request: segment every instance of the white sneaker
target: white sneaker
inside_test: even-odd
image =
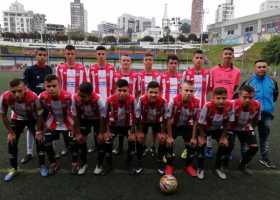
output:
[[[101,175],[103,172],[103,167],[102,166],[100,167],[97,165],[95,168],[93,173],[96,175]]]
[[[197,178],[201,180],[204,179],[205,176],[204,171],[203,169],[197,169]]]
[[[78,170],[78,175],[84,175],[86,173],[88,166],[89,165],[85,164]]]
[[[226,172],[225,174],[224,170],[220,169],[216,169],[215,171],[219,178],[223,180],[227,179]]]

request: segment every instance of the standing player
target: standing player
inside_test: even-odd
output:
[[[113,133],[118,134],[128,138],[127,163],[130,170],[131,160],[132,162],[132,157],[135,151],[135,136],[134,132],[135,114],[135,108],[136,102],[133,96],[129,94],[129,83],[125,80],[121,79],[116,82],[116,89],[115,94],[108,98],[106,108],[107,106],[107,134]],[[112,141],[106,135],[105,139],[105,143],[99,145],[100,149],[98,156],[98,164],[95,170],[94,174],[100,174],[103,172],[102,165],[103,165],[104,153],[108,153],[107,159],[109,166],[109,170],[112,165]]]
[[[200,105],[200,109],[203,107],[206,102],[206,98],[209,91],[209,87],[210,87],[209,81],[210,75],[208,70],[204,68],[203,67],[204,62],[205,58],[204,54],[202,50],[198,50],[194,51],[192,60],[194,65],[193,67],[189,68],[183,73],[183,77],[182,80],[185,81],[193,81],[194,83],[194,92],[195,97],[199,99]],[[187,154],[188,153],[185,149],[181,155],[181,158],[185,158]],[[213,143],[211,141],[211,137],[207,138],[209,144]],[[210,156],[207,154],[206,154],[206,155]]]
[[[23,80],[27,87],[38,95],[44,90],[44,81],[45,77],[49,74],[52,74],[52,69],[46,63],[48,54],[46,49],[44,48],[40,48],[36,50],[36,60],[37,60],[36,64],[26,69],[23,74]],[[34,135],[30,133],[29,129],[28,131],[27,129],[27,136],[26,134],[27,144],[27,153],[25,157],[21,159],[21,163],[24,164],[30,161],[33,157],[33,151]]]
[[[60,89],[58,78],[54,75],[48,75],[45,80],[45,87],[46,91],[42,92],[39,97],[42,107],[47,110],[49,114],[44,124],[44,129],[40,130],[41,134],[36,134],[37,139],[43,144],[49,160],[49,175],[55,174],[59,168],[57,161],[55,157],[55,153],[53,147],[53,141],[58,140],[61,133],[63,136],[67,136],[67,140],[69,143],[69,148],[72,154],[72,173],[75,174],[78,172],[78,156],[74,149],[77,146],[74,140],[73,133],[69,130],[72,130],[73,122],[71,111],[71,105],[72,103],[71,94],[65,91]],[[45,158],[42,158],[41,162],[44,162]]]
[[[248,145],[248,150],[243,154],[242,159],[239,166],[239,170],[248,175],[251,175],[252,173],[247,167],[247,165],[252,159],[258,151],[258,148],[256,136],[254,130],[255,127],[261,118],[261,107],[259,102],[253,99],[254,97],[254,88],[248,85],[244,85],[240,90],[239,99],[234,100],[233,107],[235,121],[231,124],[230,128],[239,139],[241,145],[246,144]]]
[[[160,174],[164,174],[163,157],[166,151],[166,114],[167,106],[165,101],[160,95],[160,87],[157,81],[151,81],[148,85],[146,94],[141,97],[137,105],[136,110],[136,121],[137,130],[136,137],[137,139],[136,146],[138,162],[135,171],[136,174],[140,174],[143,171],[142,160],[144,148],[144,136],[148,133],[148,129],[151,127],[153,135],[158,138],[159,142],[158,151],[158,171]]]
[[[107,98],[112,95],[113,89],[114,76],[115,70],[113,65],[108,63],[107,60],[107,55],[106,48],[103,46],[98,46],[96,49],[96,55],[97,63],[95,64],[91,64],[89,68],[89,79],[93,86],[93,91],[98,94],[99,94],[103,101],[106,102]],[[98,145],[96,135],[97,134],[94,130],[94,137],[95,145]],[[94,147],[90,148],[89,147],[89,152],[94,151]]]
[[[76,62],[76,51],[74,46],[72,45],[67,45],[65,48],[64,52],[66,60],[66,63],[62,64],[59,64],[56,69],[56,75],[58,79],[61,89],[71,94],[72,95],[77,92],[80,84],[87,81],[86,73],[86,69],[84,65],[81,64]],[[69,142],[67,141],[67,137],[68,136],[64,135],[64,140],[66,149],[61,151],[61,155],[66,155],[68,151],[69,146]]]
[[[205,104],[201,111],[198,123],[200,131],[198,138],[198,164],[197,177],[200,179],[204,179],[204,150],[206,142],[206,136],[210,136],[218,141],[218,148],[216,156],[215,169],[216,173],[220,179],[227,179],[226,172],[225,174],[224,167],[228,165],[228,160],[230,151],[228,137],[228,130],[229,122],[232,122],[234,119],[232,105],[231,101],[227,100],[227,93],[226,89],[217,87],[213,93],[213,99]]]
[[[139,93],[138,86],[138,74],[134,72],[131,71],[131,65],[132,61],[130,57],[127,55],[122,55],[120,61],[121,66],[120,71],[115,73],[114,78],[114,91],[115,89],[115,84],[119,79],[123,79],[127,81],[129,84],[129,94],[135,97],[136,98]],[[118,137],[119,139],[118,148],[113,149],[113,153],[117,155],[123,152],[123,143],[124,139],[123,135],[119,135]]]
[[[235,91],[238,87],[240,83],[240,70],[236,67],[233,65],[234,53],[234,49],[231,47],[225,47],[223,50],[222,56],[223,60],[223,63],[218,65],[214,67],[210,70],[210,87],[213,92],[216,88],[221,87],[225,88],[227,91],[227,97],[229,100],[233,99],[234,93]],[[207,143],[206,153],[206,157],[213,158],[212,142],[211,138],[208,138]],[[230,145],[234,145],[234,137],[231,137]]]
[[[144,69],[143,71],[139,73],[139,88],[140,96],[145,95],[149,82],[154,81],[158,82],[160,85],[160,73],[154,70],[153,69],[153,56],[152,52],[146,52],[144,56],[144,62],[143,60],[144,65]],[[155,142],[156,138],[153,138],[153,144],[152,148],[146,148],[146,146],[145,145],[144,155],[146,155],[149,151],[152,155],[152,157],[155,153]]]
[[[82,83],[79,88],[79,91],[73,96],[72,109],[72,113],[74,118],[74,122],[73,129],[77,143],[78,147],[77,149],[79,153],[80,163],[80,168],[77,175],[82,175],[86,173],[88,167],[87,162],[87,136],[91,131],[92,126],[98,135],[104,133],[104,123],[106,115],[105,103],[104,102],[99,95],[93,92],[92,83]]]
[[[9,173],[4,177],[4,181],[10,181],[14,178],[17,173],[18,165],[18,144],[21,133],[23,133],[25,127],[27,127],[32,135],[35,135],[35,127],[36,123],[37,115],[40,109],[39,102],[37,95],[28,89],[26,87],[24,83],[21,79],[13,79],[10,83],[10,89],[2,94],[0,98],[0,111],[2,120],[4,125],[8,132],[8,150],[10,157],[10,163],[11,169],[9,169]],[[40,166],[40,170],[42,176],[45,176],[46,167]],[[10,120],[9,121],[7,114],[10,107],[12,112]],[[37,151],[39,154],[38,145],[37,147]],[[38,123],[39,126],[39,120]]]
[[[188,152],[186,158],[184,171],[192,177],[196,176],[196,171],[193,165],[193,159],[195,155],[196,150],[196,146],[197,140],[196,141],[197,122],[198,120],[200,107],[199,106],[199,101],[194,95],[194,82],[190,81],[187,81],[182,83],[180,91],[180,94],[176,95],[173,100],[169,103],[167,116],[168,120],[167,126],[168,128],[168,135],[167,144],[169,148],[168,153],[172,155],[171,153],[173,150],[172,143],[176,137],[181,136],[183,137],[187,151]],[[173,164],[170,158],[165,169],[165,174],[173,174]],[[171,156],[168,157],[171,158]]]

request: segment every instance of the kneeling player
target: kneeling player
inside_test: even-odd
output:
[[[129,95],[129,82],[123,79],[119,79],[116,83],[116,89],[115,94],[108,98],[106,106],[107,108],[107,121],[109,133],[113,133],[117,136],[126,137],[128,138],[128,142],[127,159],[128,169],[131,170],[131,163],[135,149],[135,133],[134,129],[135,117],[135,107],[136,103],[134,97],[131,95]],[[112,158],[111,153],[112,141],[105,141],[105,144],[100,144],[104,146],[104,148],[110,159]],[[107,147],[110,145],[110,148],[105,148]]]
[[[148,129],[151,127],[153,134],[157,137],[159,142],[158,151],[158,172],[162,175],[164,172],[163,157],[166,151],[166,138],[167,134],[163,131],[166,131],[166,118],[165,113],[166,115],[167,106],[165,101],[160,95],[160,88],[159,83],[155,81],[151,81],[148,85],[146,94],[141,97],[137,105],[136,112],[136,124],[137,128],[136,139],[137,140],[136,145],[137,156],[138,162],[135,171],[136,174],[140,174],[143,170],[142,164],[142,160],[144,147],[144,136],[148,133]]]
[[[39,95],[41,106],[49,112],[49,114],[44,125],[44,129],[42,129],[40,134],[36,134],[36,138],[41,142],[44,147],[48,157],[50,163],[48,171],[49,175],[54,175],[59,168],[57,161],[55,157],[55,153],[53,147],[53,141],[58,140],[61,134],[67,134],[70,144],[70,148],[72,155],[72,173],[75,174],[78,172],[78,155],[74,150],[76,146],[74,138],[72,132],[69,130],[72,130],[73,121],[71,111],[71,101],[72,103],[71,95],[65,91],[60,89],[57,77],[54,75],[48,75],[45,80],[45,91]],[[41,162],[44,162],[45,158],[43,157]]]
[[[82,83],[79,87],[79,91],[73,96],[72,109],[72,113],[74,118],[74,122],[73,129],[77,143],[77,149],[80,161],[80,165],[78,175],[82,175],[85,174],[88,167],[87,162],[87,137],[90,132],[92,127],[94,128],[96,135],[104,133],[104,123],[106,115],[105,103],[104,102],[99,95],[93,92],[93,88],[91,83]]]
[[[165,170],[165,174],[173,174],[172,151],[172,143],[176,137],[181,136],[183,137],[185,144],[185,148],[187,151],[187,156],[185,162],[185,172],[194,178],[196,175],[196,171],[193,165],[193,159],[195,155],[197,139],[196,138],[197,123],[199,114],[199,100],[194,97],[194,84],[192,81],[188,81],[181,84],[181,93],[174,97],[174,98],[169,104],[167,117],[168,119],[167,128],[168,126],[168,137],[167,141],[168,149],[167,160],[168,162]]]
[[[3,123],[8,132],[8,151],[10,155],[10,164],[11,168],[8,174],[4,177],[4,181],[11,181],[17,173],[18,163],[18,144],[21,133],[23,133],[25,127],[27,127],[32,134],[35,135],[35,127],[37,116],[37,114],[40,110],[39,101],[37,95],[31,91],[27,89],[27,88],[21,79],[15,79],[10,82],[10,89],[2,94],[0,98],[0,111]],[[10,106],[12,112],[10,121],[8,118],[7,114]],[[37,152],[39,152],[38,144],[37,146]],[[45,173],[41,173],[42,176],[45,176]]]
[[[197,176],[200,180],[204,178],[204,150],[206,142],[206,136],[211,136],[212,138],[217,140],[218,144],[218,148],[216,156],[215,169],[215,173],[216,172],[219,178],[223,179],[227,178],[226,174],[224,170],[228,163],[228,159],[230,151],[228,141],[229,136],[228,131],[229,122],[233,120],[234,115],[233,114],[232,104],[231,101],[227,100],[227,91],[223,88],[215,88],[213,95],[213,99],[205,104],[202,109],[200,113],[199,122],[199,126],[200,132],[198,138],[198,167]]]
[[[234,133],[234,134],[238,136],[241,145],[247,144],[248,150],[242,155],[242,159],[240,163],[239,168],[243,173],[248,175],[252,175],[252,171],[248,170],[247,165],[252,159],[258,151],[257,139],[255,134],[254,129],[257,123],[261,118],[260,103],[254,99],[254,88],[248,85],[244,85],[240,90],[239,99],[234,100],[233,106],[234,110],[234,115],[235,119],[233,123],[231,123],[231,129]]]

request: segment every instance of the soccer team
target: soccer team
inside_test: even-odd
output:
[[[174,170],[173,162],[176,157],[173,151],[175,138],[182,136],[185,145],[181,156],[184,161],[184,171],[191,176],[201,179],[205,178],[204,163],[205,156],[211,158],[213,154],[212,139],[217,141],[215,172],[220,179],[227,179],[227,170],[237,136],[241,146],[241,158],[239,170],[248,175],[253,173],[246,167],[260,147],[261,156],[260,163],[269,168],[276,168],[268,156],[268,140],[275,102],[278,96],[278,89],[277,84],[267,73],[268,65],[263,59],[255,62],[255,74],[240,85],[240,70],[233,65],[234,51],[231,47],[224,48],[222,54],[222,64],[215,66],[209,70],[203,67],[205,56],[201,50],[194,50],[193,55],[193,67],[187,68],[182,74],[178,72],[179,60],[176,55],[168,55],[167,60],[167,70],[161,74],[153,69],[153,55],[150,51],[145,53],[143,62],[145,70],[138,72],[133,72],[131,68],[132,60],[129,55],[122,55],[120,59],[120,70],[116,71],[113,65],[107,62],[107,52],[105,47],[99,45],[96,50],[97,63],[90,65],[88,71],[84,65],[76,62],[76,51],[74,46],[68,44],[65,49],[65,63],[57,65],[55,72],[46,64],[47,52],[45,48],[39,48],[36,52],[37,63],[25,70],[23,79],[18,78],[11,80],[9,84],[10,88],[0,96],[0,111],[4,125],[8,132],[8,151],[11,168],[3,180],[10,181],[18,174],[18,140],[27,127],[27,154],[20,162],[24,164],[33,158],[33,144],[35,140],[40,173],[43,177],[56,174],[60,167],[58,160],[60,155],[71,154],[72,174],[82,175],[86,173],[88,168],[87,159],[88,148],[87,141],[91,141],[89,135],[92,131],[97,151],[97,163],[93,173],[97,175],[107,175],[113,168],[113,154],[123,154],[124,138],[127,138],[127,153],[126,161],[128,173],[132,175],[142,174],[144,168],[143,159],[149,153],[156,156],[158,174],[173,174]],[[57,152],[57,140],[62,136],[66,147],[61,153]],[[151,148],[146,147],[148,133],[152,133],[153,142]],[[257,144],[257,138],[254,130],[258,126],[260,145]],[[118,146],[113,148],[114,138],[118,138]],[[12,112],[10,119],[7,115],[9,108]],[[48,164],[44,161],[47,154]]]

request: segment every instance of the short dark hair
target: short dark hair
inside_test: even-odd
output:
[[[255,89],[251,86],[247,84],[246,84],[240,88],[240,93],[244,91],[250,93],[254,93],[255,91]]]
[[[91,83],[86,82],[82,82],[84,83],[80,84],[79,89],[79,91],[87,95],[91,95],[93,91],[93,87]]]
[[[101,50],[106,51],[106,47],[104,46],[97,46],[96,51],[97,51]]]
[[[174,54],[171,54],[167,56],[167,62],[169,62],[171,60],[175,60],[179,62],[179,60],[178,56]]]
[[[267,62],[267,61],[263,59],[259,59],[257,60],[256,60],[254,64],[256,64],[260,62],[268,63]]]
[[[129,85],[128,81],[124,79],[120,79],[116,82],[116,86],[117,88],[128,87]]]
[[[186,80],[182,82],[182,85],[185,84],[193,86],[194,85],[194,81],[192,80]]]
[[[234,49],[231,47],[224,47],[223,50],[224,51],[228,50],[233,52],[234,54]]]
[[[75,50],[75,46],[71,45],[66,45],[65,50],[70,50],[68,51]]]
[[[146,53],[145,51],[144,57],[153,57],[153,53],[151,51],[147,51]]]
[[[18,86],[23,83],[24,85],[24,81],[23,80],[19,78],[16,78],[14,79],[9,82],[9,86],[11,87],[15,87]]]
[[[217,87],[216,89],[215,87],[213,94],[216,95],[227,95],[227,90],[223,87]]]
[[[58,77],[57,76],[53,74],[50,74],[45,77],[45,82],[49,82],[48,83],[54,80],[58,80]]]
[[[36,49],[36,53],[39,51],[45,51],[46,53],[47,49],[43,47],[38,48]]]
[[[156,81],[152,81],[148,83],[147,89],[153,89],[161,87],[160,86],[158,82]]]
[[[193,53],[193,57],[195,54],[203,54],[205,53],[201,50],[200,49],[196,49]]]

